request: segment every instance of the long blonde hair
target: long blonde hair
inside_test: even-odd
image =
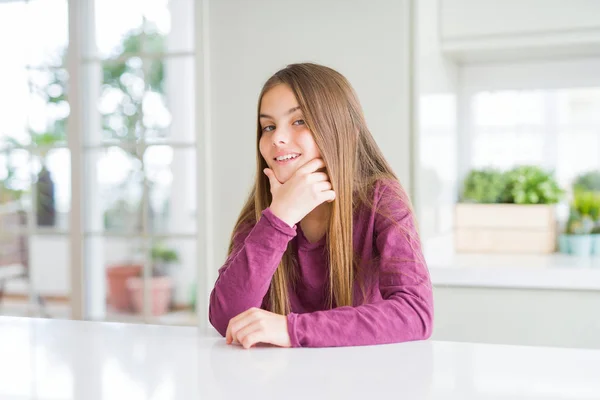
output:
[[[233,236],[244,225],[258,221],[263,210],[269,206],[272,200],[268,178],[261,171],[268,166],[259,151],[259,142],[262,132],[258,116],[263,95],[277,85],[286,84],[293,92],[303,113],[306,125],[312,133],[324,161],[336,198],[332,203],[327,236],[329,271],[329,307],[353,305],[353,288],[356,275],[356,263],[353,246],[353,212],[359,204],[371,204],[372,185],[379,179],[398,181],[368,129],[358,98],[346,78],[333,69],[313,63],[290,64],[277,72],[265,83],[259,96],[257,117],[256,180],[249,196],[239,216],[233,231],[229,254],[233,251]],[[295,279],[294,252],[290,243],[272,279],[268,295],[270,311],[285,315],[290,312],[288,289]],[[410,204],[399,184],[401,195]]]

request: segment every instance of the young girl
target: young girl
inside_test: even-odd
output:
[[[258,104],[257,155],[257,173],[255,183],[233,231],[228,258],[221,269],[210,299],[209,317],[212,324],[226,339],[227,344],[238,343],[247,348],[263,343],[284,347],[321,347],[380,344],[426,339],[431,335],[433,318],[432,289],[409,200],[367,128],[361,107],[355,93],[346,79],[335,70],[315,64],[293,64],[274,74],[263,87]]]

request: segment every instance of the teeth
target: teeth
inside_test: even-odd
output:
[[[295,158],[299,156],[299,154],[289,154],[284,156],[276,157],[276,159],[277,161],[281,161]]]

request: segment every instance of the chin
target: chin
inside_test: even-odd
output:
[[[284,171],[276,165],[269,165],[268,167],[274,172],[275,176],[279,182],[283,184],[284,183],[291,178],[291,177],[295,171],[290,171],[284,170]]]
[[[276,173],[275,175],[278,181],[282,184],[283,184],[292,176],[289,174],[278,174]]]

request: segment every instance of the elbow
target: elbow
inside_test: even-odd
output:
[[[422,321],[422,325],[421,336],[418,340],[425,340],[429,339],[432,335],[433,331],[434,323],[433,307],[432,306],[423,310],[420,315]]]
[[[403,299],[409,306],[411,310],[410,325],[411,329],[410,330],[409,340],[427,340],[432,336],[434,324],[434,319],[433,298],[431,293],[425,294],[427,295],[422,294],[418,296],[414,295],[406,297]]]
[[[396,329],[397,335],[395,342],[400,342],[426,340],[432,336],[434,323],[434,317],[432,296],[414,295],[403,294],[395,296],[394,299],[398,303],[397,315],[400,326]]]
[[[214,328],[224,337],[226,336],[227,324],[222,323],[219,319],[213,317],[209,310],[209,321]]]
[[[224,337],[226,336],[226,332],[229,320],[222,311],[222,309],[217,303],[214,292],[211,295],[209,305],[209,321],[214,328]]]
[[[427,340],[432,336],[434,324],[434,316],[433,295],[431,291],[426,298],[421,299],[418,307],[417,312],[421,321],[421,328],[417,340]]]

